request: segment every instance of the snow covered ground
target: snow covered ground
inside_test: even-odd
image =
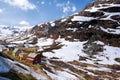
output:
[[[64,45],[61,49],[55,50],[52,51],[55,53],[49,52],[44,53],[44,57],[45,56],[49,58],[56,57],[60,59],[58,60],[67,61],[79,60],[79,55],[83,55],[81,56],[87,55],[82,52],[83,46],[83,44],[86,42],[70,42],[63,39],[59,39],[55,41],[58,42],[63,42],[60,44]]]
[[[116,58],[120,57],[120,48],[117,47],[107,46],[108,45],[104,46],[104,52],[103,50],[104,56],[103,57],[101,56],[96,55],[96,57],[100,60],[102,60],[98,63],[105,64],[118,64],[119,66],[120,63],[116,62],[115,59]]]
[[[54,57],[59,58],[57,59],[65,62],[76,60],[79,61],[79,57],[81,56],[84,57],[89,58],[89,55],[85,53],[81,50],[83,50],[83,44],[87,42],[87,41],[82,42],[78,41],[74,41],[74,42],[67,41],[63,38],[57,38],[59,39],[55,40],[56,43],[61,43],[59,44],[64,45],[59,49],[53,49],[52,52],[44,52],[43,55],[47,57],[49,59],[53,58]],[[115,47],[107,45],[106,46],[103,42],[99,41],[95,41],[94,43],[99,44],[105,46],[103,47],[104,51],[96,55],[94,55],[95,59],[87,59],[86,61],[82,61],[82,62],[94,64],[96,60],[99,64],[120,64],[114,60],[116,59],[114,58],[118,58],[120,55],[120,49],[119,47]],[[33,46],[39,46],[39,50],[37,51],[40,51],[44,49],[41,47],[50,47],[50,45],[52,45],[54,41],[54,40],[50,38],[39,38],[38,41],[38,43]],[[23,41],[19,41],[16,43],[20,43]],[[24,40],[23,42],[25,42]]]
[[[13,69],[21,73],[26,74],[30,74],[38,80],[42,80],[40,79],[44,80],[47,80],[47,78],[41,74],[38,73],[34,71],[34,70],[27,66],[16,61],[12,61],[8,59],[1,57],[0,58],[0,73],[5,72],[9,72],[11,68],[12,69]],[[20,65],[20,66],[17,66],[17,64]],[[22,68],[23,66],[25,68]],[[22,67],[20,67],[21,65]],[[2,79],[1,77],[0,79]],[[3,80],[4,80],[4,79],[3,78]]]
[[[120,29],[118,29],[106,28],[106,29],[102,27],[100,27],[102,31],[103,30],[105,32],[113,34],[120,34]]]
[[[0,57],[0,73],[7,72],[9,72],[10,68],[10,66],[6,63],[2,57]]]
[[[63,71],[55,71],[55,73],[54,74],[49,72],[45,70],[44,70],[48,75],[49,73],[49,77],[50,75],[52,79],[55,80],[79,80],[77,77],[67,72]]]
[[[73,42],[67,41],[64,39],[58,38],[60,39],[55,40],[55,42],[59,42],[63,45],[64,45],[62,48],[58,49],[54,49],[53,52],[47,52],[43,53],[43,55],[50,59],[51,58],[56,57],[60,59],[57,59],[65,62],[76,60],[78,61],[79,60],[79,56],[87,57],[90,55],[88,55],[82,51],[83,49],[83,44],[87,42],[86,41],[82,42],[78,41]],[[93,56],[97,58],[96,59],[89,60],[85,61],[82,61],[86,63],[86,62],[89,63],[94,64],[94,61],[97,60],[95,61],[99,60],[98,63],[103,64],[120,64],[114,60],[116,59],[114,58],[118,58],[120,55],[120,48],[106,45],[102,42],[100,41],[96,41],[93,43],[99,44],[104,46],[103,49],[104,47],[104,51],[96,55]],[[52,39],[48,39],[44,40],[45,39],[39,39],[40,42],[37,44],[40,48],[42,46],[52,45],[53,41]]]

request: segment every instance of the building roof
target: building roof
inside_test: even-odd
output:
[[[27,55],[29,56],[27,57],[30,57],[34,58],[38,55],[35,53],[31,53]]]

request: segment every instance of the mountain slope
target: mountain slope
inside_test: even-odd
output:
[[[119,58],[120,54],[120,25],[119,21],[120,17],[120,13],[119,9],[120,5],[120,1],[118,0],[98,0],[92,3],[91,3],[82,11],[67,18],[58,20],[53,22],[37,25],[32,29],[31,33],[36,35],[39,38],[40,38],[43,37],[52,38],[56,43],[57,41],[59,42],[63,45],[64,45],[61,49],[55,50],[52,51],[55,53],[49,52],[43,54],[50,59],[52,59],[54,57],[58,58],[58,64],[57,63],[57,61],[53,62],[53,63],[62,67],[63,66],[71,71],[80,75],[84,75],[84,78],[88,78],[92,79],[91,76],[91,75],[95,77],[92,78],[96,79],[96,76],[100,78],[98,79],[115,79],[120,78],[119,71],[120,69],[118,68],[120,65],[119,61],[120,57]],[[62,61],[60,65],[59,64],[59,62],[60,64],[59,60]],[[66,61],[71,63],[66,63]],[[113,77],[113,76],[117,76],[118,77]],[[111,71],[115,71],[114,73]],[[69,65],[70,67],[70,68],[68,67]],[[71,69],[74,68],[74,70]],[[39,43],[39,39],[38,40]]]
[[[52,23],[48,23],[40,25],[41,26],[37,25],[33,28],[32,33],[33,33],[38,36],[42,36],[46,35],[50,37],[50,35],[54,36],[54,35],[58,37],[60,34],[60,36],[66,38],[64,39],[68,39],[68,37],[72,37],[69,39],[79,39],[80,41],[84,41],[89,39],[90,41],[94,37],[95,40],[99,40],[105,42],[103,43],[109,44],[113,46],[120,46],[120,40],[118,40],[120,35],[119,18],[119,9],[118,9],[120,5],[118,4],[112,4],[104,3],[96,6],[92,5],[94,6],[87,8],[81,12],[72,16],[71,16],[66,19],[59,20]],[[92,3],[93,4],[97,2]],[[43,31],[44,29],[44,33]]]
[[[120,79],[120,9],[119,11],[120,5],[120,1],[118,0],[95,0],[97,1],[91,3],[82,11],[66,18],[50,22],[37,25],[34,27],[32,29],[29,33],[23,35],[16,38],[12,40],[12,43],[21,44],[22,44],[26,47],[38,47],[38,52],[42,52],[45,57],[45,62],[42,63],[42,69],[46,74],[50,78],[47,80],[67,80],[71,79],[76,80],[106,80],[104,79],[111,80],[115,80]]]

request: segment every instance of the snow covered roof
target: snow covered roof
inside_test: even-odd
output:
[[[36,58],[34,57],[37,56],[37,54],[35,53],[31,53],[27,55],[29,56],[28,57]]]

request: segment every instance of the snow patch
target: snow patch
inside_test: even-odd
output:
[[[51,26],[54,27],[55,25],[55,23],[54,22],[50,22]]]
[[[14,41],[13,43],[19,44],[23,44],[28,40],[24,40],[20,41]]]
[[[70,20],[75,21],[90,21],[94,19],[95,19],[97,18],[83,16],[75,16]]]
[[[120,34],[120,29],[116,29],[106,28],[106,29],[102,27],[100,27],[102,31],[103,30],[105,32],[113,34]]]
[[[61,22],[64,22],[68,19],[62,19]]]
[[[52,80],[79,80],[77,77],[71,74],[64,71],[55,71],[55,74],[49,72],[45,70],[44,70],[50,77],[51,75]]]
[[[104,43],[100,41],[96,41],[92,42],[95,43],[99,45],[104,45]]]
[[[83,44],[86,42],[70,42],[63,39],[58,39],[57,41],[56,39],[56,43],[58,41],[59,42],[63,42],[60,44],[64,45],[61,49],[55,50],[52,51],[55,53],[48,52],[44,53],[44,57],[45,56],[49,58],[56,57],[60,59],[58,60],[67,61],[79,60],[79,55],[84,56],[86,56],[86,54],[82,52],[83,46]]]
[[[38,38],[38,43],[35,45],[42,47],[40,46],[45,46],[52,45],[53,41],[53,39],[47,38],[49,39],[41,38],[39,40]]]
[[[111,69],[103,67],[97,67],[99,68],[92,67],[88,66],[90,67],[86,67],[87,69],[92,70],[104,71],[109,72],[111,71]]]
[[[97,58],[95,59],[100,61],[96,61],[100,64],[110,64],[108,65],[118,64],[119,66],[119,63],[115,61],[115,58],[118,58],[120,55],[119,51],[120,53],[120,48],[116,47],[108,46],[104,46],[104,52],[103,50],[102,55],[94,55],[96,56],[93,56]]]
[[[66,28],[66,30],[72,30],[74,32],[79,29],[75,28]]]

